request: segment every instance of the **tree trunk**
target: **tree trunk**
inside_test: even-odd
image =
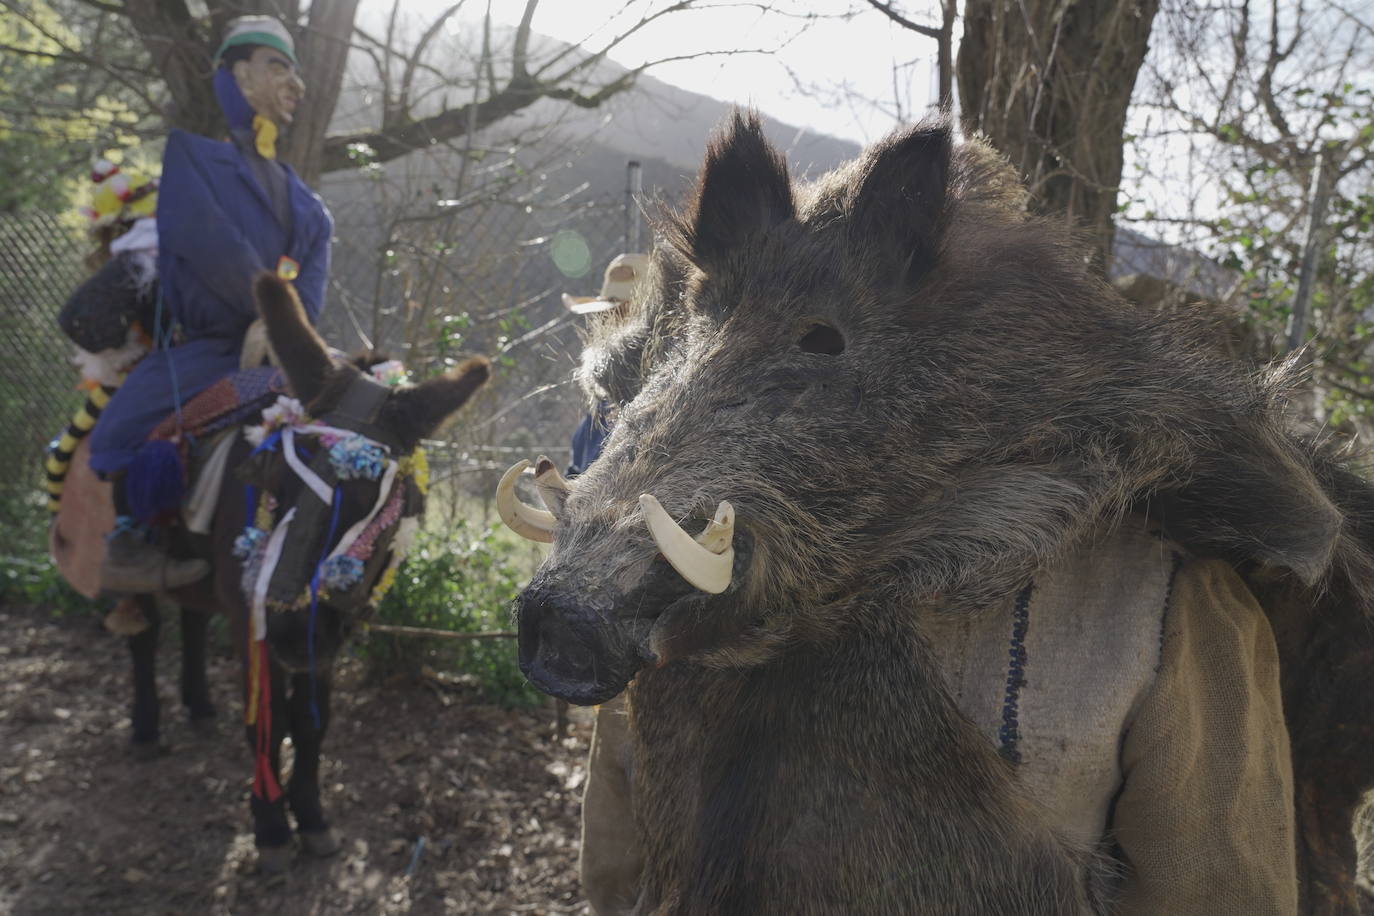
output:
[[[204,35],[183,0],[126,0],[125,10],[148,52],[157,71],[163,78],[171,98],[163,113],[167,128],[179,128],[198,134],[214,136],[223,132],[223,120],[214,97],[211,81],[213,48],[207,50],[208,36]]]
[[[291,163],[307,185],[314,186],[320,175],[325,135],[340,93],[358,0],[331,0],[311,4],[308,25],[297,49],[307,90],[280,152],[283,158]]]
[[[164,112],[166,125],[209,137],[223,137],[226,128],[213,89],[213,56],[229,20],[240,15],[263,14],[276,16],[293,32],[307,92],[291,128],[284,138],[280,151],[310,185],[318,179],[325,132],[339,95],[358,0],[333,0],[311,3],[308,25],[303,30],[294,26],[299,17],[299,0],[208,0],[209,26],[204,29],[190,13],[185,0],[128,0],[124,8],[167,86],[172,99]]]
[[[981,131],[1008,157],[1029,185],[1037,211],[1064,218],[1092,234],[1094,264],[1105,273],[1114,233],[1113,219],[1123,162],[1123,136],[1128,106],[1158,8],[1159,0],[1023,0],[1015,5],[999,0],[967,0],[964,12],[965,28],[957,63],[962,122],[966,132]]]

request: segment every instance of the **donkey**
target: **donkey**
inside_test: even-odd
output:
[[[1374,499],[1368,486],[1284,428],[1282,373],[1254,379],[1208,353],[1183,319],[1136,312],[1091,274],[1064,232],[1024,215],[1024,191],[995,154],[975,141],[956,148],[940,122],[898,132],[811,186],[795,186],[754,119],[737,116],[710,145],[693,201],[668,220],[649,320],[606,336],[608,377],[630,395],[598,461],[569,485],[545,459],[534,470],[547,512],[514,497],[518,463],[498,488],[498,506],[515,529],[554,548],[516,604],[522,669],[539,689],[579,704],[602,703],[627,690],[636,812],[646,858],[639,913],[1102,913],[1103,863],[1057,836],[1017,787],[1010,764],[956,711],[933,661],[923,620],[973,613],[1015,595],[1037,570],[1142,513],[1171,540],[1240,568],[1264,601],[1280,646],[1286,713],[1293,736],[1306,908],[1344,913],[1352,806],[1371,785],[1371,712],[1363,691],[1374,655],[1368,622],[1374,597]]]
[[[208,536],[174,530],[172,551],[209,560],[213,571],[204,581],[169,594],[182,608],[183,636],[182,697],[194,723],[214,717],[205,676],[205,630],[210,612],[228,615],[236,645],[245,648],[246,733],[257,759],[251,807],[261,869],[283,871],[292,859],[290,812],[306,852],[323,857],[339,848],[321,805],[318,776],[321,746],[330,721],[331,665],[342,645],[388,586],[423,507],[426,476],[416,447],[486,382],[490,366],[484,358],[467,359],[443,376],[412,387],[389,387],[349,364],[334,364],[327,347],[310,325],[291,285],[263,272],[254,289],[269,340],[304,415],[282,416],[283,404],[276,407],[277,429],[260,429],[250,442],[247,427],[233,430],[225,461],[226,473]],[[154,674],[159,625],[157,604],[148,596],[138,596],[148,626],[129,638],[134,670],[133,736],[136,748],[157,748],[159,708]],[[280,781],[280,746],[289,733],[296,749],[291,775],[283,791]]]

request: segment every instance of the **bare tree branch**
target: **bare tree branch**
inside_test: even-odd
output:
[[[1279,0],[1271,0],[1271,15],[1269,45],[1269,53],[1259,82],[1258,95],[1271,122],[1289,149],[1295,149],[1292,131],[1285,116],[1275,100],[1273,89],[1273,78],[1278,67],[1292,52],[1302,32],[1301,19],[1303,6],[1299,2],[1294,27],[1294,37],[1286,49],[1280,49],[1279,44],[1280,19],[1279,12]]]
[[[490,54],[481,66],[488,83],[486,96],[427,117],[384,122],[381,128],[328,137],[324,142],[322,172],[350,166],[349,147],[362,143],[372,150],[375,162],[386,162],[418,149],[429,148],[472,129],[479,131],[545,98],[564,101],[581,108],[592,108],[633,87],[638,76],[652,65],[729,53],[755,53],[751,51],[713,51],[663,57],[634,68],[589,91],[575,87],[576,77],[604,60],[615,46],[663,15],[688,9],[694,0],[683,0],[642,18],[638,23],[608,41],[601,49],[581,59],[552,76],[547,76],[549,64],[544,62],[536,73],[530,73],[529,55],[532,19],[539,0],[528,0],[515,36],[510,59],[510,78],[502,85],[496,81]],[[377,40],[357,30],[364,39],[380,45]]]
[[[104,12],[122,16],[127,14],[125,8],[119,4],[114,3],[103,0],[77,0],[85,5]]]
[[[387,25],[386,40],[382,46],[383,70],[379,75],[382,81],[383,114],[382,119],[383,129],[387,129],[400,120],[400,113],[404,111],[400,104],[397,94],[392,91],[392,62],[395,55],[396,22],[402,0],[393,0]]]
[[[175,107],[168,117],[172,125],[207,135],[217,134],[222,122],[210,83],[212,69],[211,52],[208,48],[209,35],[205,34],[187,8],[184,0],[125,0],[125,10],[171,95]]]
[[[448,20],[463,6],[464,0],[458,0],[439,14],[422,34],[415,46],[406,56],[406,65],[402,76],[400,94],[400,106],[403,111],[410,111],[413,79],[417,68],[427,48]]]
[[[531,33],[533,16],[540,0],[528,0],[517,28],[512,56],[512,83],[528,81],[529,77],[527,66],[528,49]]]
[[[605,59],[613,49],[644,28],[666,15],[685,11],[692,8],[695,0],[679,0],[681,1],[643,17],[630,28],[612,37],[599,49],[551,79],[557,81],[564,79],[579,71],[595,65]],[[556,64],[569,55],[582,49],[580,45],[570,44],[541,65],[535,76],[541,78]]]
[[[897,11],[890,2],[883,2],[883,0],[867,0],[870,6],[882,13],[891,20],[904,28],[930,38],[939,39],[943,36],[941,29],[919,24],[908,19]]]

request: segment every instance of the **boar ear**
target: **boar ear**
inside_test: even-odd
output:
[[[904,288],[915,284],[935,261],[940,237],[951,158],[951,137],[948,121],[942,118],[891,134],[872,149],[860,164],[846,199],[850,245],[860,252],[875,253],[886,262],[882,274],[895,277]]]
[[[379,417],[379,425],[384,425],[395,434],[404,452],[409,452],[425,437],[430,435],[452,414],[465,404],[475,391],[486,382],[490,374],[490,363],[485,357],[472,357],[447,372],[444,376],[427,381],[415,387],[396,392],[388,401]]]
[[[1201,545],[1239,564],[1254,562],[1291,571],[1304,584],[1315,587],[1326,573],[1344,527],[1344,516],[1328,494],[1319,475],[1339,473],[1337,468],[1324,466],[1321,456],[1304,455],[1299,447],[1274,431],[1247,423],[1224,425],[1213,431],[1214,438],[1182,492],[1157,499],[1158,515],[1168,535],[1190,546]]]
[[[267,331],[268,338],[296,397],[302,404],[308,404],[318,396],[333,366],[327,346],[311,326],[297,295],[290,284],[267,271],[261,271],[255,279],[254,295]]]
[[[705,161],[699,176],[694,201],[685,213],[675,220],[676,247],[699,267],[720,264],[734,251],[765,231],[793,217],[795,209],[785,158],[765,139],[757,112],[745,114],[736,110],[709,143]]]

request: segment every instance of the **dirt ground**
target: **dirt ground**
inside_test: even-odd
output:
[[[220,634],[210,682],[221,717],[210,735],[192,731],[177,700],[176,625],[165,626],[160,664],[165,755],[151,761],[134,760],[128,745],[129,664],[124,642],[105,632],[95,617],[54,618],[39,609],[0,608],[0,820],[0,914],[138,914],[144,916],[395,914],[587,914],[576,875],[579,806],[591,721],[575,713],[568,737],[556,739],[552,710],[510,711],[480,703],[460,686],[419,679],[382,685],[365,683],[359,662],[346,661],[339,673],[323,768],[325,802],[344,849],[330,860],[298,858],[288,875],[269,877],[256,873],[247,801],[252,761],[237,724],[236,667]],[[1364,896],[1364,913],[1374,913],[1374,898]]]
[[[359,662],[347,661],[339,672],[322,774],[325,804],[344,849],[326,861],[298,857],[289,874],[270,878],[256,873],[247,800],[253,762],[237,723],[236,662],[219,650],[211,663],[211,684],[220,719],[211,734],[192,732],[178,699],[176,626],[164,626],[160,668],[164,756],[137,762],[128,749],[129,661],[123,641],[105,632],[95,617],[53,618],[38,609],[0,608],[0,803],[0,914],[283,914],[556,914],[586,912],[576,874],[578,819],[590,721],[576,716],[567,738],[555,738],[552,710],[512,711],[481,704],[464,688],[419,680],[383,685],[365,683]]]

